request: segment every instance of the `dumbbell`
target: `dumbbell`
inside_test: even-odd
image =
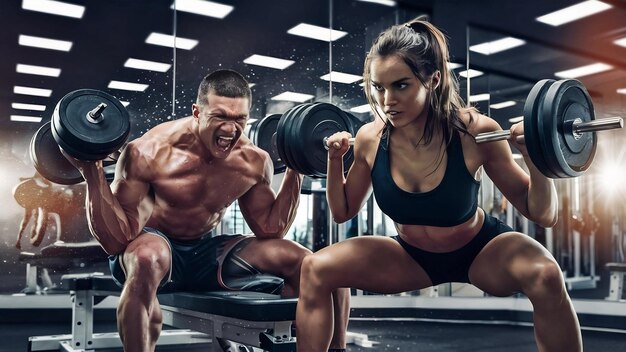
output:
[[[288,167],[313,178],[326,178],[327,152],[326,138],[336,132],[347,131],[354,135],[363,124],[359,119],[332,104],[319,102],[312,103],[299,104],[282,114],[269,115],[258,122],[250,131],[251,139],[255,144],[268,152],[274,164],[275,173],[282,172]],[[353,162],[353,153],[350,149],[344,157],[344,167],[346,171]],[[350,144],[355,143],[352,137]]]
[[[50,121],[41,126],[33,136],[30,143],[30,156],[37,171],[44,177],[53,182],[66,185],[79,183],[84,179],[79,171],[71,164],[59,150],[59,146],[69,155],[81,160],[104,160],[105,166],[115,162],[121,148],[127,140],[130,133],[130,121],[128,113],[124,106],[114,97],[106,92],[90,89],[81,89],[69,93],[62,98],[56,106]]]

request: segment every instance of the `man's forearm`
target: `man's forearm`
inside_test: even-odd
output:
[[[284,176],[283,181],[279,190],[271,211],[267,220],[267,227],[266,232],[274,237],[282,237],[287,231],[294,219],[299,204],[300,194],[303,178],[304,176],[293,170],[288,168]]]
[[[127,245],[136,235],[129,224],[128,218],[110,189],[101,167],[95,167],[83,170],[83,176],[88,180],[86,190],[86,207],[90,230],[94,236],[100,243],[107,253],[112,254],[117,254],[124,250]]]

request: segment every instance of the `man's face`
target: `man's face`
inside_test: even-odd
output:
[[[208,95],[208,104],[204,105],[194,104],[192,108],[194,118],[196,118],[198,123],[198,131],[201,141],[207,150],[216,158],[226,158],[230,153],[243,133],[245,127],[248,120],[249,112],[249,99],[244,97],[238,97],[234,98],[218,96],[211,90]]]

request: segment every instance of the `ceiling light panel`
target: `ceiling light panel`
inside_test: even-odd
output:
[[[59,1],[47,0],[22,0],[22,9],[27,10],[69,17],[80,19],[82,18],[85,10],[85,6],[67,3]]]
[[[254,65],[278,69],[282,70],[290,66],[295,63],[295,61],[272,57],[255,54],[242,61],[246,64]]]
[[[362,105],[351,108],[350,109],[351,112],[360,113],[366,113],[371,111],[371,108],[369,104],[366,104]]]
[[[558,26],[607,10],[613,7],[612,6],[603,2],[595,0],[588,0],[562,9],[536,18],[537,21],[553,26]]]
[[[486,101],[490,99],[490,94],[488,93],[482,93],[484,94],[471,95],[469,99],[469,102],[475,102]]]
[[[198,44],[198,40],[191,39],[178,36],[174,37],[175,36],[159,33],[153,32],[147,37],[145,43],[149,44],[174,48],[175,45],[177,49],[191,50]]]
[[[337,40],[345,36],[347,32],[336,30],[304,23],[300,23],[286,32],[289,34],[300,36],[323,41],[330,42]]]
[[[16,72],[26,74],[38,75],[52,77],[58,77],[61,73],[61,69],[57,68],[52,68],[48,67],[31,65],[21,64],[16,64]]]
[[[41,111],[45,111],[46,107],[45,105],[32,104],[20,103],[12,103],[11,106],[13,109],[20,110],[26,110]]]
[[[130,82],[118,81],[113,80],[109,82],[108,88],[115,89],[133,91],[138,91],[142,92],[146,90],[148,88],[147,84],[134,83]]]
[[[396,2],[392,0],[359,0],[357,1],[373,3],[383,5],[392,7],[396,6]]]
[[[523,40],[512,37],[508,37],[500,39],[470,46],[470,51],[476,52],[485,55],[489,55],[493,54],[514,48],[525,44],[526,42]]]
[[[170,8],[179,11],[191,13],[210,17],[222,19],[228,15],[234,8],[233,6],[223,4],[215,2],[210,1],[198,0],[176,0],[171,6]]]
[[[619,39],[614,41],[613,43],[620,46],[625,47],[626,47],[626,37]]]
[[[474,78],[480,76],[484,74],[482,71],[474,70],[475,69],[471,69],[462,71],[458,72],[459,76],[466,78]]]
[[[20,122],[31,122],[38,123],[42,121],[42,118],[40,117],[33,116],[15,115],[11,115],[10,118],[11,121]]]
[[[579,67],[558,72],[555,73],[555,76],[562,78],[575,78],[594,74],[603,72],[609,70],[613,69],[613,66],[607,64],[601,63],[592,64]]]
[[[282,93],[271,98],[271,100],[285,101],[289,101],[293,102],[302,103],[309,100],[313,99],[315,97],[312,95],[306,94],[287,91],[287,92]]]
[[[331,71],[331,73],[321,76],[320,78],[324,80],[329,81],[347,84],[351,84],[361,80],[363,76],[345,73],[336,71]]]
[[[490,108],[495,109],[501,109],[509,107],[516,105],[516,102],[514,101],[506,101],[504,102],[492,104],[491,103]]]
[[[130,68],[160,72],[167,72],[171,68],[171,64],[157,62],[132,58],[128,58],[124,65],[124,66]]]
[[[50,97],[52,93],[52,90],[48,89],[30,87],[18,86],[14,86],[13,92],[16,94],[28,95],[35,96],[46,97]]]
[[[71,50],[73,43],[70,41],[66,41],[47,38],[41,37],[32,36],[20,34],[18,40],[18,44],[24,46],[36,47],[38,48],[54,50],[69,52]]]

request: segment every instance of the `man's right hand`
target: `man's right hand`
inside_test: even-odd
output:
[[[75,158],[67,153],[59,146],[59,149],[66,159],[84,175],[85,173],[84,171],[90,168],[101,168],[103,167],[102,162],[102,160],[90,161],[80,160]]]

